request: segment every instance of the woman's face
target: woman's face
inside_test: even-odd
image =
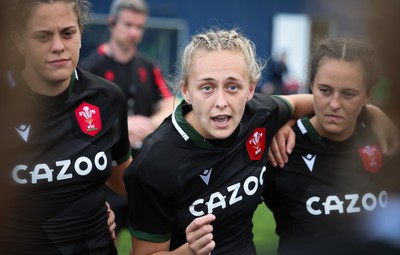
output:
[[[40,4],[32,10],[31,14],[27,19],[26,25],[20,36],[16,36],[16,46],[25,59],[25,66],[23,72],[25,79],[34,91],[45,94],[58,94],[57,90],[63,90],[69,83],[69,79],[77,65],[79,57],[79,52],[81,45],[81,32],[73,2],[69,4],[58,2],[51,4]]]
[[[350,62],[333,59],[326,58],[322,59],[313,84],[312,85],[312,92],[314,96],[314,105],[315,117],[310,120],[318,132],[322,136],[337,141],[342,141],[348,138],[353,134],[358,116],[362,108],[368,101],[370,94],[364,82],[364,74],[362,66],[360,62]]]
[[[181,84],[181,90],[185,100],[192,105],[193,110],[184,117],[205,139],[223,139],[229,137],[234,131],[240,123],[245,107],[247,101],[251,99],[254,94],[255,84],[251,84],[250,81],[248,66],[242,53],[238,51],[225,50],[215,51],[198,50],[194,55],[192,64],[188,76],[188,84]]]

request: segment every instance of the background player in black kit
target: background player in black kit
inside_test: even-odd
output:
[[[169,90],[159,67],[150,59],[142,54],[138,50],[138,46],[143,37],[148,16],[148,6],[144,0],[115,0],[111,3],[108,21],[110,34],[110,38],[107,42],[100,45],[85,58],[78,63],[81,68],[100,76],[115,83],[120,86],[126,98],[128,107],[128,124],[130,140],[132,146],[134,150],[140,148],[143,138],[153,131],[173,110],[173,95]]]
[[[295,147],[283,169],[267,166],[264,193],[265,202],[274,214],[277,226],[276,231],[279,236],[278,254],[395,254],[386,241],[381,239],[382,229],[371,229],[367,227],[377,212],[388,209],[393,201],[392,192],[399,188],[397,175],[388,168],[387,161],[371,128],[369,117],[365,110],[365,105],[372,95],[373,88],[378,82],[378,62],[373,49],[369,44],[350,38],[338,38],[323,40],[317,47],[311,62],[309,78],[311,90],[314,96],[314,117],[299,119],[293,127],[296,137]]]
[[[117,84],[122,90],[126,98],[128,109],[128,127],[131,146],[133,154],[140,148],[144,137],[155,130],[166,116],[173,112],[173,95],[169,90],[159,67],[151,60],[139,52],[137,48],[143,37],[148,16],[148,7],[145,1],[141,0],[114,0],[110,6],[110,11],[108,19],[110,37],[108,41],[100,45],[85,58],[79,62],[79,67],[113,82]],[[107,200],[116,214],[117,234],[121,228],[127,228],[127,213],[128,207],[126,198],[118,195],[107,188],[105,189]]]
[[[13,110],[7,115],[3,116],[7,120],[3,126],[9,134],[2,143],[6,144],[8,160],[0,162],[3,175],[1,179],[10,185],[8,197],[9,201],[1,201],[1,206],[12,206],[12,212],[2,228],[2,254],[116,254],[114,243],[108,231],[107,218],[107,209],[102,188],[105,183],[122,195],[125,191],[122,179],[122,173],[131,160],[126,117],[126,105],[121,90],[115,85],[87,72],[77,69],[83,24],[88,20],[88,2],[84,0],[15,0],[11,15],[15,46],[22,58],[22,64],[8,73],[8,84],[4,84],[4,96],[15,99],[9,107]]]

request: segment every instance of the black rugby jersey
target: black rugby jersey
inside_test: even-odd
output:
[[[392,185],[388,181],[390,177],[388,170],[384,165],[383,155],[376,139],[369,127],[363,122],[359,121],[354,135],[345,141],[339,142],[320,137],[310,122],[308,118],[301,118],[293,128],[296,134],[296,145],[283,169],[275,168],[268,164],[265,176],[265,189],[263,195],[266,203],[273,213],[277,224],[276,233],[280,236],[278,254],[366,254],[359,251],[367,251],[364,246],[366,240],[371,237],[371,233],[367,231],[365,222],[372,213],[386,208],[389,202],[389,195]]]
[[[105,44],[102,44],[79,63],[79,66],[83,69],[100,76],[115,83],[120,86],[126,98],[128,107],[128,114],[130,115],[137,114],[146,116],[150,116],[156,112],[156,104],[163,98],[167,98],[172,97],[172,93],[169,90],[162,75],[161,70],[153,62],[146,58],[138,52],[136,53],[135,57],[125,64],[117,62],[112,58],[106,55],[104,50]]]
[[[124,179],[128,194],[130,227],[132,235],[138,238],[154,242],[163,242],[171,239],[170,250],[175,249],[186,242],[185,229],[189,223],[197,217],[210,213],[216,215],[216,220],[211,224],[215,227],[213,233],[216,246],[212,254],[256,254],[252,239],[252,219],[253,213],[261,201],[268,147],[274,134],[291,116],[290,106],[281,99],[269,97],[257,93],[246,106],[244,114],[235,138],[231,146],[215,147],[194,130],[186,121],[183,116],[192,109],[183,101],[177,108],[172,116],[168,117],[155,132],[145,139],[144,144],[131,165],[125,172]]]
[[[11,193],[7,196],[9,203],[1,203],[1,206],[12,206],[12,212],[7,223],[4,249],[8,249],[4,254],[115,254],[115,247],[108,231],[107,216],[104,193],[102,187],[111,173],[111,167],[126,161],[130,155],[130,147],[128,138],[125,101],[118,86],[85,71],[77,69],[71,78],[69,89],[54,98],[33,93],[20,78],[9,73],[10,87],[7,92],[9,96],[16,99],[5,122],[9,134],[6,138],[7,160],[1,162],[2,182],[7,184]]]

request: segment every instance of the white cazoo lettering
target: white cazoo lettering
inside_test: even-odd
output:
[[[248,196],[254,195],[259,188],[259,186],[262,186],[264,182],[264,174],[266,170],[265,165],[262,169],[258,178],[255,176],[251,176],[247,177],[243,184],[239,182],[234,184],[227,187],[228,194],[230,194],[229,200],[220,192],[216,192],[212,193],[207,202],[203,198],[195,200],[189,208],[190,213],[194,216],[197,217],[205,215],[207,213],[213,213],[214,209],[219,208],[223,209],[227,207],[227,202],[229,206],[239,202],[244,199],[242,195],[238,195],[242,187],[244,193]],[[197,207],[205,204],[207,207],[207,212],[199,210]]]
[[[73,172],[81,176],[87,175],[91,172],[93,168],[93,163],[99,171],[103,171],[107,168],[108,162],[105,152],[101,151],[96,154],[93,161],[89,158],[84,156],[77,158],[74,164],[73,163],[74,169],[70,170],[71,163],[72,163],[70,159],[56,161],[54,166],[61,167],[56,177],[56,181],[60,181],[74,178],[73,177]],[[50,168],[46,163],[41,163],[34,166],[33,170],[30,172],[31,176],[31,181],[25,178],[21,178],[19,173],[23,172],[28,170],[28,166],[24,165],[19,165],[15,166],[12,172],[12,176],[15,182],[19,184],[25,184],[29,183],[29,181],[33,184],[37,184],[39,180],[47,180],[47,182],[53,182],[54,174],[54,169]]]
[[[316,196],[309,198],[306,202],[306,207],[308,212],[313,215],[322,215],[320,214],[330,215],[332,211],[336,211],[341,214],[346,213],[358,213],[363,209],[367,211],[372,211],[378,206],[384,209],[387,205],[388,199],[387,191],[383,190],[376,196],[372,193],[368,193],[364,194],[361,198],[361,204],[360,202],[361,207],[357,206],[357,203],[360,199],[360,194],[348,194],[344,195],[344,199],[342,201],[337,195],[331,195],[326,198],[321,204],[325,210],[315,209],[314,205],[318,204],[321,200],[321,198]]]

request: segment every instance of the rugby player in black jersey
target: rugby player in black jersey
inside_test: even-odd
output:
[[[77,69],[83,26],[88,17],[88,0],[20,0],[13,3],[15,5],[10,15],[16,49],[22,59],[22,65],[9,71],[7,88],[2,90],[6,97],[15,98],[9,106],[12,110],[4,124],[8,135],[3,142],[7,146],[8,160],[1,162],[2,181],[7,180],[13,193],[8,194],[6,201],[1,201],[1,206],[12,206],[12,211],[2,229],[2,254],[116,254],[116,248],[108,229],[107,218],[108,214],[102,186],[106,183],[117,192],[124,194],[125,190],[122,179],[123,172],[131,160],[126,117],[126,105],[122,92],[116,85],[87,72]]]
[[[377,227],[369,228],[376,213],[387,210],[393,200],[392,192],[399,191],[398,177],[389,167],[377,138],[372,130],[370,117],[366,112],[365,107],[373,92],[373,87],[378,83],[377,60],[374,50],[368,43],[350,38],[335,38],[322,41],[317,46],[310,65],[309,82],[314,98],[314,116],[299,119],[293,127],[296,137],[295,146],[283,168],[267,166],[265,177],[265,185],[263,195],[266,203],[273,213],[276,221],[276,231],[279,236],[278,254],[395,254],[383,235],[386,231]],[[379,121],[380,126],[386,122]]]
[[[310,95],[296,95],[283,98],[254,95],[254,89],[260,78],[262,65],[256,57],[254,44],[236,30],[212,30],[194,36],[183,53],[181,91],[184,99],[171,116],[146,140],[136,159],[125,175],[130,211],[130,225],[133,238],[133,254],[149,254],[154,252],[169,251],[173,254],[208,254],[212,251],[216,254],[255,254],[255,248],[252,241],[252,215],[260,201],[266,163],[266,154],[271,140],[276,130],[293,116],[303,116],[312,112],[312,99]],[[199,218],[188,229],[187,238],[184,230],[195,218]]]

